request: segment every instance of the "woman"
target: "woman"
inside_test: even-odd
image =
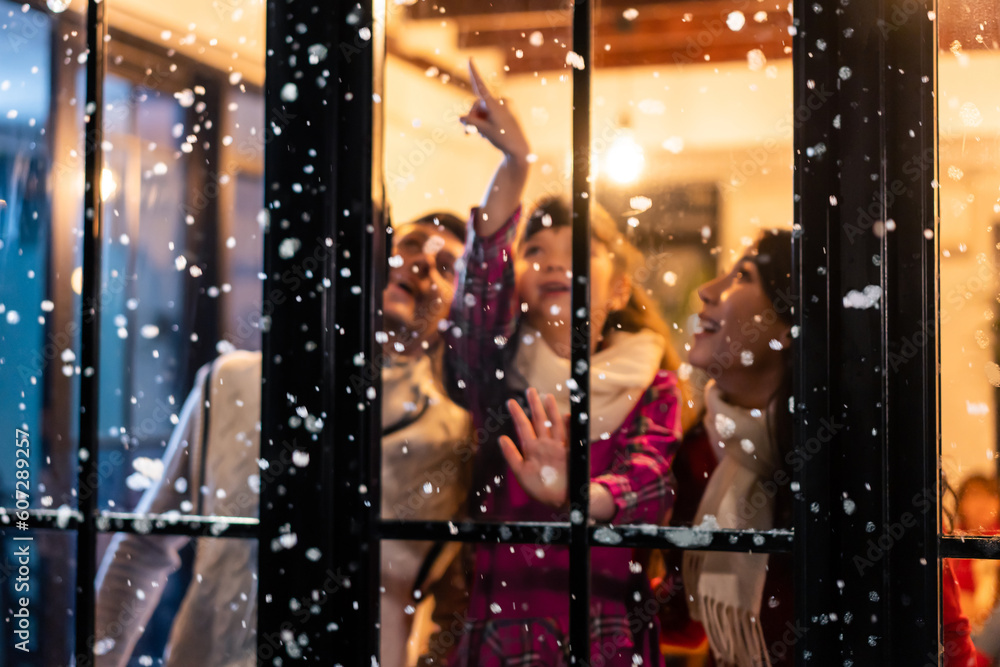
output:
[[[706,408],[703,425],[718,460],[694,516],[693,524],[717,524],[722,529],[761,530],[789,526],[791,512],[789,456],[792,440],[790,401],[792,387],[790,350],[792,335],[791,233],[786,231],[765,231],[727,273],[703,285],[698,292],[704,305],[689,356],[691,365],[706,370],[712,379],[705,388]],[[782,638],[793,620],[791,566],[788,555],[691,551],[684,554],[683,583],[692,617],[703,625],[714,660],[719,667],[749,667],[792,665],[795,648]],[[969,623],[958,604],[958,586],[946,563],[942,577],[944,666],[969,667],[987,664],[975,651],[969,636]]]
[[[759,481],[790,478],[782,473],[792,437],[788,401],[791,391],[791,233],[786,231],[766,231],[735,263],[731,270],[698,289],[704,305],[688,358],[693,366],[706,370],[712,379],[705,388],[706,413],[702,423],[719,460],[694,515],[695,525],[713,516],[720,528],[764,530],[787,525],[791,510],[787,487],[775,494],[765,494]],[[684,581],[692,617],[703,624],[716,664],[749,667],[791,663],[791,647],[770,644],[792,618],[791,582],[776,574],[789,568],[769,568],[768,554],[689,552],[684,556]]]

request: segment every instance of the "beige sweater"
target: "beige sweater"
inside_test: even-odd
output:
[[[235,352],[219,357],[212,365],[208,444],[203,454],[204,386],[209,367],[201,369],[165,452],[163,477],[144,494],[136,512],[171,512],[254,518],[258,517],[261,353]],[[464,504],[463,485],[467,469],[468,415],[441,394],[432,378],[430,358],[393,363],[383,370],[383,517],[442,520],[455,518]],[[167,667],[231,667],[256,665],[257,543],[251,539],[198,538],[192,580],[173,625],[168,646]],[[190,540],[184,536],[117,535],[113,539],[97,575],[97,667],[124,667],[159,600],[168,577],[180,564],[178,553]],[[383,542],[382,576],[384,588],[382,666],[402,667],[410,618],[402,609],[411,602],[410,593],[430,543]]]

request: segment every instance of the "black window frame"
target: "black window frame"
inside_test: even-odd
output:
[[[938,51],[934,0],[885,0],[845,3],[840,0],[794,0],[795,226],[795,447],[793,532],[714,531],[702,549],[794,553],[796,664],[934,664],[940,648],[940,558],[1000,558],[997,539],[943,535],[940,527],[938,295],[935,86]],[[386,36],[369,3],[267,2],[265,185],[270,224],[265,235],[264,303],[275,288],[290,297],[274,303],[264,336],[261,457],[270,464],[261,481],[260,522],[232,520],[222,536],[259,538],[258,665],[268,665],[294,641],[304,662],[361,664],[378,655],[379,540],[408,539],[569,544],[571,555],[571,649],[590,648],[585,623],[589,606],[589,549],[598,526],[588,526],[586,484],[572,484],[573,522],[490,524],[380,521],[379,457],[380,415],[380,378],[373,365],[385,250],[385,198],[381,172],[381,85]],[[81,375],[80,451],[78,473],[82,482],[96,474],[100,328],[96,311],[103,233],[100,195],[103,78],[107,61],[105,2],[88,1],[87,105],[86,199],[81,365],[96,372]],[[589,235],[582,232],[592,194],[588,181],[592,2],[573,9],[574,48],[586,65],[574,71],[574,276],[587,277]],[[92,664],[96,534],[106,530],[134,531],[137,515],[101,516],[96,493],[80,495],[78,514],[64,527],[77,533],[76,665]],[[676,548],[677,529],[612,526],[621,547]],[[573,418],[571,480],[585,479],[589,469],[586,428]],[[313,536],[322,556],[314,561],[271,545],[284,532]],[[177,524],[153,523],[151,532],[209,536],[217,518],[195,517]],[[881,287],[879,309],[843,309],[842,294],[869,285]],[[300,405],[326,423],[316,441],[288,423]],[[873,235],[858,214],[878,201],[883,219],[897,222],[893,233]],[[323,267],[293,289],[280,278],[311,254]],[[587,322],[574,313],[588,301],[586,291],[573,289],[574,341],[586,340]],[[927,342],[900,365],[890,361],[918,330]],[[303,39],[327,46],[327,57],[313,64],[301,57]],[[327,84],[283,101],[282,86],[294,80],[304,89],[320,76]],[[279,256],[279,243],[294,236],[303,243],[296,260]],[[32,526],[55,528],[54,512],[35,510]],[[313,464],[303,468],[289,464],[294,450],[309,450]],[[871,559],[871,539],[890,534],[893,542]],[[305,617],[292,611],[293,601],[319,606]],[[579,394],[586,397],[588,374],[576,374]],[[897,182],[907,189],[904,196],[884,197]],[[587,359],[585,345],[577,344],[572,360]],[[904,530],[897,537],[892,527],[908,515]],[[923,165],[919,179],[909,176],[913,164]],[[302,346],[311,335],[318,346]]]

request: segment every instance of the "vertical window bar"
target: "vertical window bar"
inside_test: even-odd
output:
[[[897,222],[895,231],[885,233],[885,316],[887,320],[888,349],[885,363],[887,379],[888,518],[894,543],[886,558],[889,580],[890,655],[900,664],[936,663],[939,643],[939,590],[940,566],[938,549],[939,519],[939,396],[937,302],[937,190],[934,184],[937,174],[937,130],[935,102],[937,50],[937,22],[932,19],[935,0],[891,0],[885,4],[881,23],[887,61],[883,71],[886,101],[883,122],[885,141],[885,219]]]
[[[77,665],[93,665],[93,640],[95,633],[95,593],[93,584],[96,570],[96,530],[98,454],[101,302],[103,223],[103,208],[101,196],[101,179],[103,167],[103,94],[107,46],[105,40],[107,30],[105,2],[90,0],[87,13],[87,49],[85,127],[85,211],[82,260],[81,343],[81,360],[78,474],[78,509],[82,520],[77,534],[75,617],[75,652]]]
[[[337,145],[341,138],[336,97],[342,61],[337,21],[344,21],[344,4],[330,6],[318,0],[290,3],[273,0],[267,4],[265,103],[265,205],[269,216],[264,235],[264,330],[262,338],[261,469],[258,613],[258,665],[271,667],[279,661],[330,665],[337,636],[333,630],[345,591],[347,570],[337,557],[344,537],[336,535],[334,521],[334,431],[342,428],[332,404],[329,318],[325,280],[338,281],[333,269],[338,251],[336,221]]]
[[[881,203],[885,181],[883,131],[885,41],[879,27],[885,0],[841,6],[836,0],[802,8],[808,23],[833,21],[838,31],[834,47],[836,58],[814,83],[821,94],[834,94],[836,150],[823,155],[831,179],[802,194],[814,201],[812,211],[827,223],[829,268],[829,360],[831,369],[828,424],[839,425],[835,436],[822,446],[830,449],[830,494],[809,510],[829,515],[833,580],[824,580],[822,587],[833,600],[833,607],[819,611],[820,620],[836,627],[840,659],[857,665],[880,664],[916,664],[891,653],[888,644],[889,624],[886,558],[880,557],[866,564],[870,541],[878,541],[890,527],[885,489],[896,482],[887,475],[886,391],[884,369],[886,309],[880,295],[884,295],[883,246],[873,221],[885,219]],[[818,143],[805,148],[816,155]],[[807,48],[816,49],[807,33]],[[806,386],[807,396],[815,385]]]
[[[341,594],[337,606],[334,661],[343,664],[379,665],[379,636],[380,546],[376,525],[380,515],[381,371],[381,345],[376,345],[375,332],[382,327],[378,307],[387,264],[384,246],[385,230],[382,213],[374,208],[373,193],[380,190],[376,166],[383,164],[373,136],[381,130],[382,90],[375,87],[375,62],[382,63],[384,52],[384,11],[379,12],[380,24],[375,24],[373,11],[382,0],[356,4],[337,18],[338,58],[335,67],[335,205],[338,244],[333,281],[333,310],[327,314],[333,353],[333,414],[335,418],[333,469],[337,476],[331,495],[334,509],[334,534],[337,538],[336,565],[349,577],[350,587]]]
[[[795,168],[794,174],[795,230],[793,237],[793,283],[796,289],[795,325],[799,328],[794,343],[795,459],[803,464],[792,466],[795,485],[793,489],[795,637],[794,651],[797,665],[810,665],[837,654],[836,625],[829,622],[828,612],[833,609],[836,577],[832,561],[830,472],[833,443],[829,434],[821,440],[817,429],[832,416],[831,318],[836,299],[830,293],[830,235],[837,230],[830,211],[829,189],[837,185],[837,169],[834,158],[839,145],[839,134],[833,125],[839,103],[836,45],[842,28],[826,14],[813,12],[813,0],[796,0],[793,8],[794,24],[798,31],[793,40],[793,76]],[[823,144],[828,153],[818,155],[813,147]],[[823,40],[830,46],[824,51],[814,46]]]
[[[930,3],[898,0],[847,4],[821,0],[796,4],[801,22],[796,63],[807,86],[796,91],[798,220],[804,232],[798,242],[803,327],[799,344],[799,452],[805,459],[797,526],[803,530],[799,554],[797,616],[808,623],[799,656],[804,662],[838,655],[843,664],[924,664],[936,661],[937,632],[926,627],[938,619],[927,596],[936,596],[937,561],[927,527],[936,521],[936,479],[928,453],[936,436],[936,382],[933,350],[925,348],[914,358],[899,362],[901,346],[915,335],[929,336],[924,327],[934,287],[933,242],[924,238],[925,229],[933,229],[933,170],[926,168],[922,152],[933,146],[933,23],[929,18]]]
[[[573,144],[572,196],[572,252],[571,323],[572,331],[571,376],[574,381],[571,385],[569,444],[570,560],[570,664],[590,664],[589,624],[590,590],[589,501],[590,460],[589,454],[590,380],[590,232],[589,227],[592,190],[590,157],[590,131],[593,2],[578,1],[574,3],[573,22],[573,49],[583,60],[584,66],[573,70],[572,140]]]

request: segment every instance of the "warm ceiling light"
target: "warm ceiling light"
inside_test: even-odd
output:
[[[629,184],[635,182],[641,173],[645,163],[643,148],[635,141],[630,130],[623,130],[613,141],[606,153],[604,163],[605,172],[610,179],[619,184]]]

